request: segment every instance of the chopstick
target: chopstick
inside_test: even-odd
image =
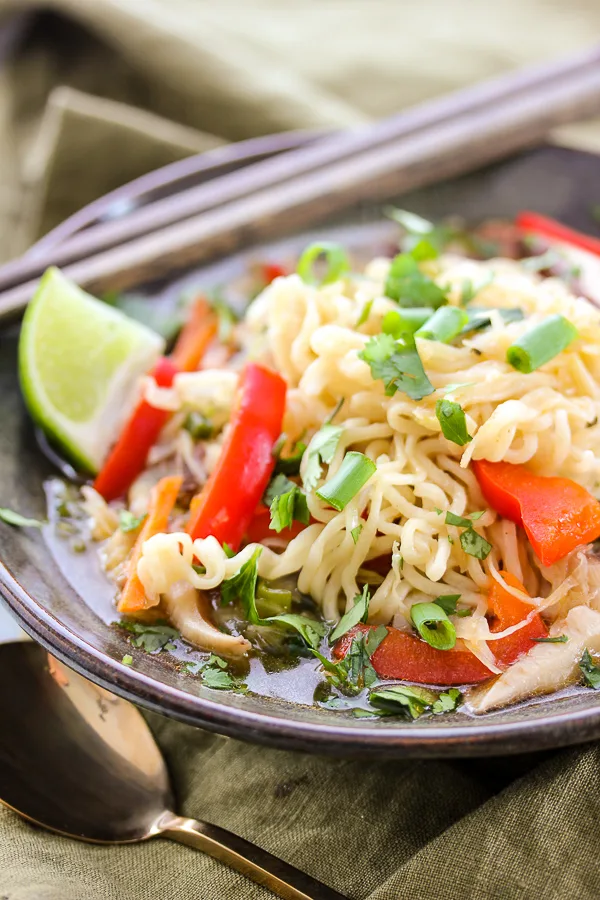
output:
[[[216,251],[231,251],[250,239],[263,237],[274,231],[315,221],[353,201],[378,199],[464,172],[537,142],[553,128],[600,110],[600,48],[586,54],[505,76],[421,106],[358,131],[327,137],[312,145],[248,167],[147,207],[121,221],[94,226],[45,256],[20,259],[0,269],[0,285],[11,288],[0,294],[0,318],[17,314],[30,298],[36,279],[49,263],[63,265],[67,275],[90,290],[120,289],[164,275],[174,267],[196,264]]]

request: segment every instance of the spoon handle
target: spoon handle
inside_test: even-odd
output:
[[[169,815],[159,826],[161,836],[180,842],[203,852],[238,871],[251,880],[267,888],[285,900],[347,900],[347,898],[278,858],[238,836],[217,826],[192,819]]]

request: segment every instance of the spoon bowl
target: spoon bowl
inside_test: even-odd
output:
[[[10,689],[0,692],[0,801],[30,821],[42,827],[79,840],[105,844],[138,842],[160,835],[202,850],[288,900],[344,900],[343,896],[242,838],[213,825],[177,816],[173,811],[174,800],[164,759],[141,713],[129,703],[73,672],[32,641],[0,645],[0,672],[4,670]]]

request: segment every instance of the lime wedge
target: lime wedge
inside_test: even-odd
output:
[[[93,473],[97,471],[136,402],[140,376],[149,371],[164,349],[164,342],[155,332],[88,294],[71,282],[55,267],[46,271],[25,313],[19,344],[19,372],[23,395],[32,417],[77,466]]]

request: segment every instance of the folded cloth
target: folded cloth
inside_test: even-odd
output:
[[[465,0],[428,0],[408,6],[391,0],[92,0],[0,0],[0,258],[13,256],[83,204],[156,167],[229,141],[286,129],[352,126],[517,65],[554,56],[589,44],[600,31],[600,6],[596,0],[573,0],[567,7],[542,0],[507,0],[494,6]],[[178,796],[178,812],[214,822],[256,842],[356,900],[473,900],[597,898],[600,879],[596,834],[600,811],[600,760],[598,746],[504,760],[353,762],[265,749],[214,736],[156,716],[147,717],[168,760]],[[265,898],[272,895],[200,853],[161,839],[137,846],[106,848],[80,844],[35,829],[0,807],[0,898],[19,900],[222,900],[226,898]],[[563,140],[600,148],[598,123],[560,132]]]

